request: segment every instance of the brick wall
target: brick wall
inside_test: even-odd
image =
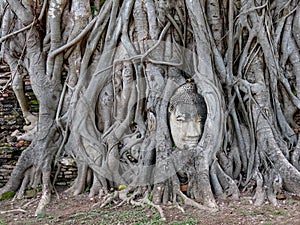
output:
[[[21,140],[17,141],[16,137],[12,137],[11,134],[17,130],[23,133],[23,127],[25,124],[22,113],[14,93],[10,85],[3,91],[5,92],[0,92],[0,187],[4,186],[8,179],[22,151],[28,146],[29,146],[30,142]],[[57,179],[57,185],[68,185],[75,179],[77,172],[76,166],[72,165],[66,166],[67,165],[62,165],[59,173]],[[25,95],[29,103],[30,110],[32,113],[37,115],[38,111],[38,103],[35,97],[30,84],[29,77],[25,77],[24,82]],[[2,88],[10,79],[11,75],[7,66],[3,65],[0,65],[0,84]]]

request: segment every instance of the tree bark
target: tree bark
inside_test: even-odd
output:
[[[43,193],[36,214],[43,212],[51,197],[52,182],[51,173],[59,159],[65,155],[75,159],[78,170],[78,176],[69,192],[77,196],[90,187],[90,196],[98,195],[102,197],[102,207],[117,198],[134,204],[138,201],[152,205],[162,212],[159,204],[171,201],[180,208],[179,204],[191,205],[200,209],[217,210],[216,198],[238,198],[241,191],[255,183],[255,204],[262,204],[267,197],[276,206],[276,194],[284,190],[300,195],[300,166],[299,142],[297,134],[298,125],[293,115],[300,108],[299,89],[299,0],[293,0],[283,4],[278,1],[205,1],[107,0],[100,4],[88,0],[58,1],[18,1],[4,0],[0,7],[1,19],[1,56],[13,73],[13,86],[25,118],[37,130],[31,144],[22,154],[6,186],[0,189],[0,194],[20,189],[22,193],[28,185],[35,186],[41,182],[43,186]],[[169,101],[179,86],[191,82],[196,85],[196,93],[204,98],[207,114],[203,121],[204,129],[196,147],[183,150],[175,146],[169,123]],[[26,106],[26,99],[22,89],[22,76],[25,72],[29,74],[33,91],[39,103],[39,112],[37,122]],[[8,82],[2,91],[10,87]]]

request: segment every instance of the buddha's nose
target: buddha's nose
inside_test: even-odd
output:
[[[186,136],[192,138],[199,138],[199,137],[201,133],[201,129],[200,124],[193,121],[189,121],[188,124],[187,128],[187,132]]]

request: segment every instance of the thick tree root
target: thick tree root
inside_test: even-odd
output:
[[[32,168],[31,168],[29,169],[25,172],[25,173],[21,186],[18,191],[17,195],[16,196],[17,199],[22,199],[24,195],[26,188],[30,181],[31,177],[31,172]]]
[[[132,201],[131,203],[138,206],[149,205],[152,207],[153,207],[159,212],[160,216],[160,221],[166,221],[166,218],[164,214],[163,210],[160,205],[155,204],[148,199],[148,191],[145,196],[140,200],[136,202],[137,201]]]
[[[47,189],[46,187],[44,191],[43,189],[43,193],[38,206],[35,212],[35,216],[37,216],[43,214],[44,214],[46,206],[50,203],[51,199],[51,191]]]
[[[161,206],[150,201],[149,196],[150,196],[149,191],[145,191],[145,188],[141,187],[138,188],[132,193],[129,192],[135,189],[129,187],[121,191],[117,191],[112,194],[107,195],[102,201],[93,205],[93,208],[100,205],[100,209],[108,205],[117,201],[121,200],[121,203],[115,206],[115,208],[122,206],[126,203],[135,206],[139,206],[143,207],[147,205],[153,207],[159,212],[160,216],[160,221],[165,221],[166,219],[164,212]],[[181,202],[186,205],[194,207],[200,210],[206,210],[204,211],[214,212],[218,211],[218,207],[210,207],[200,204],[193,200],[189,198],[182,192],[178,189],[173,199],[173,203],[181,212],[185,212],[184,211],[183,207],[178,203]],[[139,196],[143,196],[142,198],[138,198]]]
[[[27,213],[27,211],[19,208],[20,209],[15,209],[4,211],[0,211],[0,214],[17,213],[21,213],[19,212],[23,213]]]
[[[68,191],[75,195],[80,194],[90,187],[90,198],[98,195],[102,202],[95,204],[100,207],[117,202],[117,207],[126,203],[134,205],[149,205],[157,209],[164,221],[165,217],[160,203],[166,204],[172,201],[179,210],[183,211],[182,203],[201,210],[214,211],[218,209],[215,197],[239,199],[239,190],[236,180],[240,179],[240,184],[256,182],[255,205],[261,205],[267,198],[273,205],[277,204],[276,195],[284,184],[285,189],[296,194],[300,195],[300,137],[294,151],[288,151],[297,142],[291,126],[296,126],[293,116],[296,108],[300,108],[299,38],[294,35],[299,33],[299,1],[289,1],[285,4],[273,0],[270,7],[260,1],[240,1],[239,7],[235,7],[234,1],[219,1],[229,3],[221,9],[221,4],[212,4],[217,1],[177,1],[150,1],[146,0],[104,1],[98,15],[91,16],[91,7],[97,1],[86,1],[92,4],[79,4],[74,1],[63,0],[54,6],[46,1],[33,7],[23,5],[18,1],[7,1],[7,8],[2,11],[4,4],[0,3],[1,31],[5,38],[0,38],[2,58],[9,64],[11,72],[16,70],[12,85],[28,126],[23,127],[26,133],[20,137],[14,134],[18,139],[33,140],[33,145],[23,152],[15,169],[5,187],[0,189],[0,196],[6,192],[19,190],[15,198],[22,198],[27,186],[34,187],[43,183],[43,193],[35,214],[43,213],[51,197],[50,172],[55,154],[60,155],[62,148],[76,159],[78,174],[74,184]],[[206,120],[201,114],[203,129],[193,156],[184,163],[175,150],[176,138],[171,135],[168,106],[176,87],[186,82],[192,78],[197,86],[197,94],[203,95],[207,109]],[[33,91],[39,103],[39,118],[28,111],[23,86],[23,76],[29,74]],[[149,189],[136,184],[108,195],[108,190],[116,184],[130,184],[134,176],[141,182],[155,184],[151,194]],[[182,192],[177,175],[188,180],[187,196]],[[22,34],[28,24],[32,24],[29,32]],[[264,26],[269,21],[275,27]],[[229,20],[217,20],[223,16]],[[63,91],[61,85],[64,80],[65,84]],[[213,162],[217,155],[219,161]],[[38,20],[33,19],[40,13]],[[220,37],[227,32],[226,38]]]
[[[263,178],[261,174],[262,173],[256,172],[254,176],[254,179],[256,179],[256,186],[257,184],[256,191],[254,197],[254,205],[257,206],[261,206],[263,204],[265,197],[266,194],[263,186]]]
[[[138,188],[135,192],[129,195],[128,193],[129,193],[128,189],[125,189],[121,191],[117,191],[112,194],[114,195],[108,195],[104,200],[100,206],[100,208],[102,208],[111,203],[117,200],[122,200],[121,203],[114,207],[116,207],[116,208],[121,206],[126,203],[130,204],[134,206],[139,206],[143,207],[146,205],[148,205],[154,208],[159,212],[160,216],[160,221],[165,221],[166,219],[164,213],[160,205],[155,204],[149,200],[149,193],[148,191],[144,192],[142,192],[142,188]],[[144,196],[143,198],[136,200],[134,200],[138,195],[139,197],[142,193]],[[98,203],[93,206],[93,208],[99,204]]]
[[[253,177],[256,181],[256,186],[254,198],[254,205],[259,206],[261,206],[264,202],[266,197],[268,199],[270,203],[274,206],[278,205],[276,197],[276,194],[280,193],[282,188],[282,181],[281,177],[277,174],[278,175],[271,174],[265,175],[263,176],[260,172],[256,171]]]
[[[102,208],[109,204],[115,200],[117,200],[119,198],[120,194],[119,192],[115,192],[111,195],[107,195],[104,199],[104,201],[100,206],[100,208]]]
[[[0,211],[0,214],[15,213],[21,213],[19,212],[23,213],[27,213],[27,211],[25,209],[30,205],[38,200],[39,199],[35,199],[31,201],[29,202],[28,202],[19,208],[5,211]]]
[[[215,212],[219,210],[218,209],[217,207],[210,207],[203,205],[200,204],[193,200],[189,198],[183,193],[179,190],[177,191],[177,195],[181,197],[183,199],[184,203],[185,204],[196,208],[200,210],[203,210]]]
[[[37,216],[41,214],[45,213],[45,209],[48,204],[50,203],[51,199],[51,187],[50,176],[50,172],[46,171],[44,171],[43,174],[43,183],[42,196],[38,206],[35,213],[35,216]]]

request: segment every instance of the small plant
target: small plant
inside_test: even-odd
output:
[[[264,223],[264,225],[273,225],[273,223],[271,222],[268,222]]]
[[[58,218],[54,218],[49,221],[51,224],[56,224],[61,221],[60,220],[59,218]]]
[[[40,184],[39,183],[36,187],[36,191],[39,192],[42,190],[42,185]]]
[[[77,223],[78,221],[74,219],[70,220],[68,220],[63,223],[64,225],[71,224],[79,224]]]
[[[111,203],[110,203],[106,205],[105,208],[109,209],[111,207]]]
[[[45,218],[46,217],[46,213],[44,212],[42,212],[38,214],[37,217],[40,218]]]
[[[15,194],[15,192],[11,191],[7,192],[6,192],[1,195],[0,200],[0,201],[5,200],[7,200],[13,198]]]
[[[90,187],[86,187],[85,190],[85,192],[89,193],[90,191]]]
[[[171,223],[171,225],[195,225],[199,223],[194,219],[189,217],[188,217],[183,221],[176,221]]]
[[[100,8],[105,2],[105,0],[100,0]]]
[[[152,201],[153,197],[152,195],[148,195],[148,200],[151,201]]]
[[[93,17],[96,16],[99,11],[96,6],[91,6],[91,12]]]
[[[7,223],[3,220],[5,219],[0,218],[0,225],[7,225]]]
[[[193,225],[197,224],[197,221],[195,219],[191,218],[186,218],[185,220],[186,224]]]
[[[272,213],[275,215],[282,215],[286,214],[286,212],[281,210],[276,210]]]
[[[76,213],[72,215],[70,215],[70,218],[74,218],[82,216],[85,216],[87,214],[84,212],[80,212]]]

